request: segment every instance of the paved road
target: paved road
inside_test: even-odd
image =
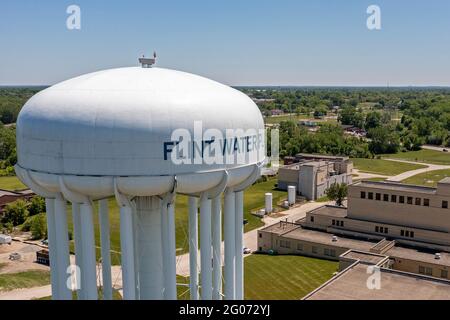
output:
[[[444,152],[444,150],[448,150],[448,148],[439,147],[435,146],[427,145],[423,145],[422,148],[423,149],[431,150],[436,151]]]
[[[450,169],[450,165],[437,165],[433,164],[421,163],[410,161],[401,160],[393,159],[384,159],[387,160],[397,162],[407,163],[412,164],[419,164],[427,166],[426,168],[419,169],[405,172],[387,179],[389,181],[396,182],[400,182],[416,175],[428,172],[439,170],[443,170]]]

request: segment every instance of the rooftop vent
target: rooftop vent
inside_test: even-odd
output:
[[[435,259],[438,260],[442,259],[441,258],[441,254],[440,253],[436,253],[435,255]]]
[[[336,236],[332,236],[332,242],[337,242],[338,241],[338,237]]]

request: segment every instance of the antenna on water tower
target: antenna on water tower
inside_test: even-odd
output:
[[[143,68],[151,68],[156,62],[157,54],[156,56],[156,51],[154,51],[153,56],[153,58],[145,58],[145,55],[142,56],[142,58],[139,58],[139,62]]]

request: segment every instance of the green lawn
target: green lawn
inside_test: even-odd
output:
[[[338,263],[330,261],[298,256],[280,256],[258,255],[252,255],[245,258],[245,299],[252,300],[299,300],[307,294],[321,285],[332,277],[333,273],[338,270]]]
[[[417,175],[402,181],[404,183],[416,185],[422,185],[424,186],[435,187],[439,181],[447,177],[450,177],[450,170],[448,169],[446,170],[441,170],[433,171]]]
[[[47,285],[50,284],[50,271],[27,271],[27,272],[0,274],[0,291],[8,291],[21,288],[28,288]]]
[[[356,158],[352,159],[355,168],[363,172],[371,173],[390,176],[394,176],[400,174],[404,172],[425,168],[426,166],[418,164],[403,163],[385,160],[379,159],[362,159]]]
[[[21,183],[19,179],[15,176],[2,176],[4,177],[0,177],[0,189],[2,189],[12,191],[26,189],[27,187]]]
[[[383,158],[399,159],[403,160],[421,162],[434,164],[445,165],[450,165],[450,153],[448,153],[432,150],[422,149],[424,150],[417,151],[407,152],[390,155],[384,155]]]

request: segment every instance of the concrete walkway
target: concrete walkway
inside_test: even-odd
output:
[[[433,171],[450,169],[450,165],[438,165],[425,163],[421,163],[412,161],[401,160],[395,159],[384,159],[386,160],[403,163],[416,164],[420,164],[428,167],[420,169],[405,172],[395,176],[389,178],[386,180],[393,182],[400,182],[411,177],[415,176],[419,174],[425,173]]]

